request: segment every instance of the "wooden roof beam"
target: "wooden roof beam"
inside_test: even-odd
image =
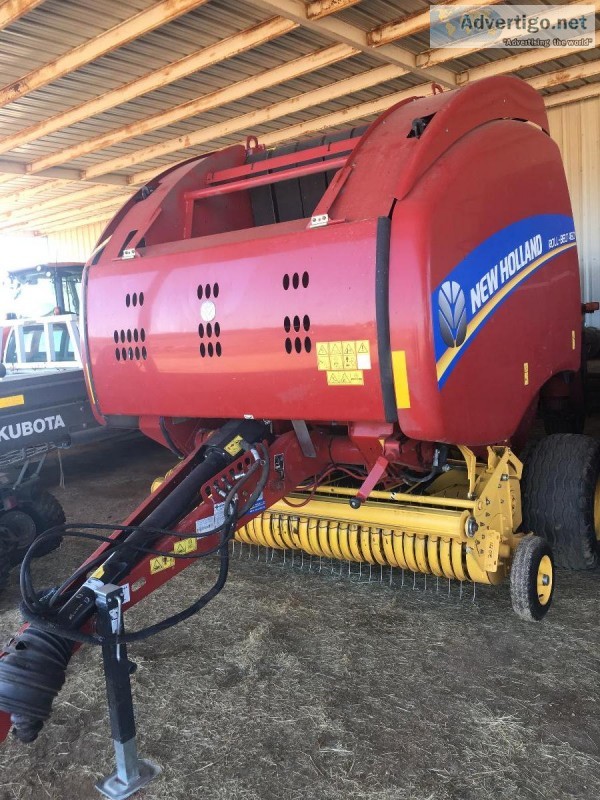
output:
[[[117,190],[117,187],[110,187],[102,185],[92,185],[84,188],[78,191],[48,199],[25,207],[7,211],[0,212],[0,223],[4,222],[8,222],[22,218],[31,218],[60,207],[67,205],[77,204],[83,201],[87,203],[90,199],[107,193],[108,192]]]
[[[114,172],[156,158],[221,138],[242,131],[251,132],[256,126],[284,116],[298,112],[393,79],[406,72],[402,69],[389,64],[350,77],[279,102],[198,130],[186,135],[170,139],[100,163],[92,166],[83,172],[83,178],[95,178],[107,172]]]
[[[69,183],[68,181],[60,180],[43,180],[36,184],[17,191],[0,197],[0,206],[5,207],[8,203],[12,206],[19,205],[25,202],[29,202],[31,198],[36,196],[41,193],[58,189]],[[5,176],[0,176],[0,183],[4,177],[14,181],[14,176]]]
[[[46,177],[50,179],[58,179],[77,182],[82,180],[81,170],[64,167],[55,167],[38,174],[37,177]],[[3,159],[0,159],[0,172],[10,176],[8,179],[29,174],[26,163]],[[109,185],[118,185],[123,186],[127,184],[127,180],[126,176],[111,174],[105,174],[97,179],[90,180],[91,183],[99,183]]]
[[[204,4],[208,0],[161,0],[159,2],[76,47],[48,64],[33,70],[24,76],[0,89],[0,108],[43,86],[128,43],[194,9]]]
[[[437,65],[461,58],[486,49],[490,49],[490,43],[484,46],[475,48],[442,48],[426,50],[418,54],[416,58],[417,64],[423,68]],[[561,15],[564,16],[564,7],[570,5],[577,5],[580,0],[571,0],[571,2],[553,8],[552,6],[544,6],[544,13],[551,19],[558,19]],[[540,60],[545,60],[545,54],[550,48],[537,48],[532,52],[542,54]],[[600,10],[600,0],[590,0],[590,5],[594,5],[596,13]],[[577,48],[563,48],[571,54],[577,52]],[[497,37],[497,48],[502,48],[501,37]],[[499,63],[511,57],[504,59],[500,59],[495,63]]]
[[[45,119],[11,135],[0,139],[0,153],[5,153],[15,148],[96,115],[213,65],[272,40],[296,28],[297,24],[289,20],[276,17],[226,38],[126,84],[52,117]]]
[[[76,219],[80,216],[86,218],[94,214],[98,211],[108,208],[118,208],[122,206],[129,195],[125,195],[121,197],[114,197],[90,204],[80,208],[71,208],[55,209],[51,212],[45,212],[25,219],[0,221],[0,230],[5,230],[17,227],[21,229],[32,230],[36,229],[40,224],[52,224],[63,221],[68,222]]]
[[[430,10],[428,9],[391,22],[383,24],[369,31],[367,35],[367,40],[370,46],[375,47],[379,47],[397,40],[403,38],[420,33],[426,30],[430,27]],[[451,0],[440,5],[445,9],[452,9],[453,6],[465,6],[464,0]],[[486,3],[485,7],[502,2],[502,0],[491,0],[491,2]],[[475,6],[472,10],[476,10]]]
[[[357,4],[361,0],[313,0],[307,3],[306,8],[306,15],[308,19],[320,19],[331,14],[338,12]]]
[[[330,46],[245,79],[154,115],[78,143],[55,153],[44,156],[28,165],[28,171],[34,173],[56,166],[98,150],[104,149],[131,138],[141,136],[154,130],[168,126],[218,107],[253,95],[258,92],[320,69],[355,55],[358,51],[344,44]]]
[[[457,75],[457,83],[460,85],[487,77],[509,73],[515,73],[527,68],[533,67],[546,62],[575,54],[580,51],[575,47],[566,47],[562,48],[545,48],[523,51],[515,55],[500,59],[462,72]],[[595,32],[595,47],[600,46],[600,30]]]
[[[74,219],[72,222],[65,221],[50,225],[41,224],[35,231],[35,235],[40,236],[45,236],[66,231],[74,230],[80,227],[102,223],[106,225],[118,210],[118,207],[114,209],[106,209],[105,211],[86,217]],[[32,228],[27,228],[29,233]]]
[[[544,97],[546,107],[550,108],[570,103],[593,98],[600,96],[600,83],[596,82],[574,89],[555,93]]]
[[[426,80],[435,81],[448,88],[455,87],[454,73],[444,68],[423,69],[417,65],[415,54],[395,45],[384,45],[375,49],[368,43],[367,32],[358,27],[333,16],[316,19],[309,19],[306,12],[306,6],[303,0],[251,0],[252,4],[292,20],[303,26],[339,43],[345,43],[386,63],[393,64],[418,75]]]
[[[44,0],[5,0],[0,6],[0,30],[2,30],[38,6]]]

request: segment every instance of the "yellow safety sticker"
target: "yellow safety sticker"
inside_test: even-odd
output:
[[[104,575],[104,570],[103,566],[100,566],[92,573],[90,577],[92,578],[99,579]]]
[[[327,383],[331,386],[360,386],[364,385],[364,376],[362,371],[358,370],[354,370],[350,371],[327,371]]]
[[[371,369],[370,344],[368,340],[343,340],[345,341],[317,342],[315,346],[318,370],[327,372],[327,383],[331,386],[364,386],[364,377],[363,370]]]
[[[224,448],[227,453],[232,456],[236,456],[242,449],[241,442],[243,441],[243,437],[240,434],[231,440]]]
[[[406,356],[405,351],[397,351],[392,351],[392,367],[396,400],[397,409],[411,408],[407,371]]]
[[[23,393],[18,395],[8,396],[0,399],[0,408],[8,408],[23,405],[25,404],[25,399]]]
[[[197,549],[197,539],[193,537],[185,539],[178,540],[174,545],[173,552],[179,554],[184,554],[192,552]]]
[[[524,362],[523,367],[523,376],[524,386],[528,386],[529,384],[529,366],[528,362]]]
[[[571,333],[571,337],[572,349],[575,350],[576,348],[576,334],[575,330],[572,330]]]
[[[170,556],[158,556],[150,560],[150,574],[153,575],[159,572],[170,568],[174,566],[177,560]]]

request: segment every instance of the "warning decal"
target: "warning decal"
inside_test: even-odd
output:
[[[327,385],[332,386],[364,386],[364,370],[371,369],[370,344],[368,340],[351,340],[346,341],[320,342],[316,343],[317,369],[327,373]]]
[[[170,568],[175,565],[176,560],[170,556],[158,556],[150,560],[150,574],[153,575],[159,572]]]

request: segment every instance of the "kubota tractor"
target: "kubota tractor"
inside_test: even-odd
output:
[[[595,567],[600,447],[589,438],[566,433],[548,437],[529,454],[525,469],[511,447],[523,441],[541,402],[567,408],[577,383],[581,349],[581,299],[574,223],[560,153],[549,135],[543,99],[518,79],[496,77],[452,91],[408,100],[393,107],[368,127],[271,150],[235,146],[189,161],[162,174],[134,195],[110,223],[86,268],[84,311],[87,382],[95,413],[105,424],[138,428],[171,449],[181,461],[137,510],[62,585],[42,592],[33,587],[29,566],[35,544],[23,563],[22,582],[27,623],[0,660],[0,706],[19,739],[33,740],[48,717],[76,643],[102,644],[118,772],[98,786],[109,797],[126,797],[153,777],[156,768],[137,759],[125,645],[184,620],[204,606],[225,585],[231,539],[353,562],[387,565],[450,579],[496,584],[509,577],[514,610],[524,619],[541,619],[551,605],[555,560],[574,568]],[[186,609],[143,631],[124,633],[122,613],[197,559],[215,554],[219,572],[211,590]]]

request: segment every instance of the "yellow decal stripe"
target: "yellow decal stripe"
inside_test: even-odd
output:
[[[534,261],[503,286],[486,306],[480,310],[468,324],[466,338],[460,347],[448,349],[436,363],[438,382],[455,359],[491,313],[495,310],[496,306],[521,282],[540,266],[562,252],[575,247],[576,243],[570,243],[555,249]]]
[[[392,351],[392,366],[396,400],[396,405],[398,409],[411,408],[410,398],[405,351],[397,350],[399,351]]]
[[[21,395],[8,396],[0,399],[0,408],[9,408],[24,405],[25,401],[24,395],[20,394]]]

